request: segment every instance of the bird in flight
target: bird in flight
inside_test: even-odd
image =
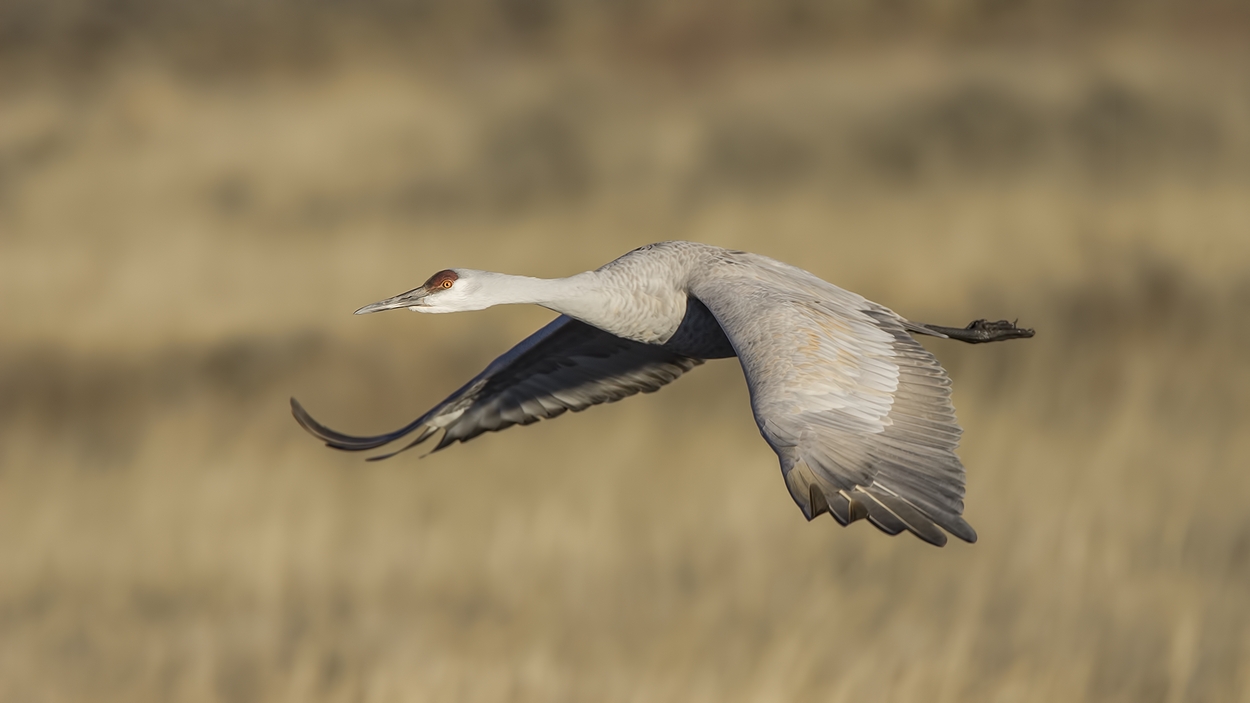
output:
[[[891,536],[906,530],[930,544],[944,546],[947,532],[970,543],[976,540],[975,530],[962,518],[966,472],[954,452],[961,434],[950,399],[950,379],[936,359],[911,336],[917,334],[977,343],[1032,337],[1034,332],[1009,322],[978,320],[961,329],[918,323],[801,269],[764,256],[692,242],[672,241],[643,246],[593,271],[554,280],[459,268],[438,271],[420,287],[356,310],[356,315],[403,308],[427,314],[479,310],[502,304],[538,304],[560,315],[488,365],[482,372],[416,420],[393,432],[374,436],[351,436],[324,427],[292,397],[291,409],[300,426],[332,448],[352,451],[373,450],[415,433],[408,445],[371,459],[389,458],[442,432],[434,452],[475,436],[656,390],[708,359],[738,357],[749,389],[752,411],[762,436],[778,456],[787,489],[808,520],[828,512],[843,526],[864,518]]]

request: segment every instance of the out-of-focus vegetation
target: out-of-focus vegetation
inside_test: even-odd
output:
[[[1234,2],[578,3],[58,2],[0,4],[0,681],[0,701],[1246,701],[1250,695],[1250,74],[1246,9]],[[660,393],[479,439],[418,461],[415,452],[377,465],[319,447],[288,417],[287,396],[298,395],[327,424],[363,434],[404,424],[551,315],[522,307],[443,317],[349,314],[451,265],[555,277],[597,266],[639,244],[673,237],[747,249],[795,263],[917,319],[948,325],[1004,316],[1039,329],[1035,340],[982,347],[926,341],[952,372],[969,476],[968,516],[982,540],[941,550],[865,527],[803,522],[754,426],[736,363],[712,362]]]

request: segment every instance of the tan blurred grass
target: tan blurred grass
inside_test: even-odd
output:
[[[1075,54],[898,50],[758,59],[695,76],[613,63],[501,58],[429,69],[370,57],[313,72],[198,80],[144,59],[102,73],[90,84],[15,82],[0,107],[0,299],[5,312],[0,375],[0,700],[519,700],[1250,701],[1250,360],[1249,98],[1244,63],[1185,46],[1126,44]],[[467,316],[351,318],[350,311],[454,264],[551,276],[593,267],[643,242],[681,237],[758,251],[799,264],[915,318],[949,324],[1014,315],[1040,331],[1032,342],[977,348],[930,344],[954,375],[970,482],[967,513],[982,541],[938,550],[861,526],[802,521],[753,425],[736,365],[714,362],[659,394],[480,439],[417,462],[413,455],[375,466],[316,446],[287,416],[286,397],[295,393],[331,426],[370,432],[405,422],[550,315],[509,308]]]

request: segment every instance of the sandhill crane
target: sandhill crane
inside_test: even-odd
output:
[[[961,329],[910,322],[886,308],[790,265],[759,255],[690,242],[674,241],[643,246],[595,270],[559,279],[542,279],[459,268],[439,271],[418,288],[356,310],[357,315],[402,308],[425,313],[472,311],[509,303],[538,304],[560,316],[488,365],[484,371],[416,420],[394,432],[368,437],[345,435],[319,424],[292,398],[292,414],[306,430],[333,448],[357,451],[377,448],[416,432],[409,445],[372,459],[391,457],[443,431],[434,452],[477,435],[656,390],[707,359],[739,357],[759,431],[780,459],[780,468],[793,499],[809,521],[828,511],[843,526],[863,518],[891,536],[906,530],[937,547],[947,543],[942,529],[970,543],[976,540],[975,530],[962,518],[965,471],[954,452],[961,434],[950,399],[950,380],[938,361],[910,335],[920,334],[975,343],[1034,336],[1012,323],[977,321]]]

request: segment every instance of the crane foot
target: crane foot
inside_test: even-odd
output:
[[[1034,329],[1017,327],[1014,321],[1001,320],[993,322],[981,319],[972,322],[963,328],[956,328],[925,324],[921,325],[927,330],[949,338],[973,344],[1003,341],[1011,339],[1030,338],[1035,334]]]

